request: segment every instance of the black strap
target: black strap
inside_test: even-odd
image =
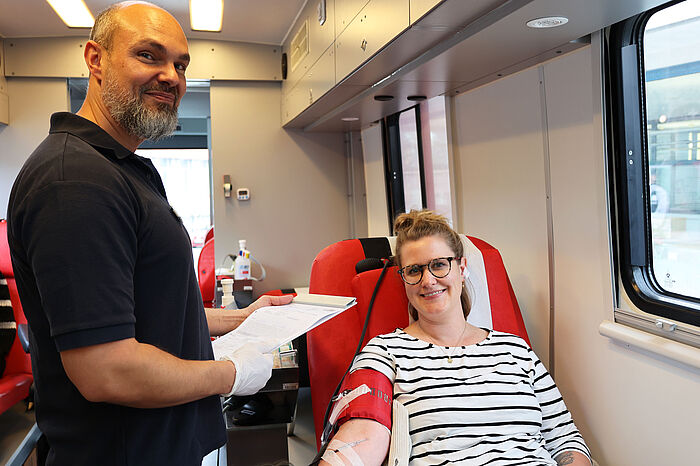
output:
[[[318,465],[331,439],[330,435],[335,426],[329,424],[329,418],[332,407],[334,403],[334,399],[339,392],[345,378],[349,372],[356,356],[360,353],[374,304],[375,299],[387,270],[390,265],[390,261],[386,260],[384,263],[380,274],[378,278],[368,305],[367,314],[361,334],[359,338],[358,345],[351,361],[331,397],[324,416],[322,437],[327,436],[321,446],[316,456],[309,465]],[[370,238],[373,239],[381,239],[379,238]]]
[[[387,237],[375,237],[371,238],[363,238],[359,239],[363,248],[365,254],[365,258],[390,258],[392,255],[390,244]]]

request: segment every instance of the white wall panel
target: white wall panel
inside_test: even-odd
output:
[[[460,232],[478,237],[490,243],[501,252],[519,303],[533,348],[544,363],[548,366],[549,314],[549,288],[547,224],[542,123],[540,108],[540,89],[538,69],[530,69],[454,98],[455,128],[453,137],[459,216],[458,228]]]
[[[603,319],[612,319],[613,303],[607,213],[600,74],[599,41],[594,39],[593,46],[577,51],[545,65],[545,82],[551,167],[555,264],[554,353],[556,380],[572,413],[601,466],[685,464],[696,456],[697,433],[700,429],[700,404],[697,399],[700,388],[700,374],[697,370],[617,344],[598,334],[598,326]]]
[[[58,111],[69,111],[67,83],[65,79],[23,78],[7,78],[7,90],[9,98],[9,126],[0,125],[0,218],[5,218],[10,191],[15,178],[27,158],[48,134],[51,114]]]
[[[237,252],[239,239],[246,239],[254,257],[263,263],[269,275],[264,282],[255,284],[256,294],[270,289],[307,286],[312,260],[322,248],[332,243],[349,237],[348,178],[342,133],[305,133],[285,130],[280,127],[279,110],[281,92],[279,83],[211,82],[212,159],[216,252],[217,264],[229,253]],[[222,180],[224,174],[230,174],[234,189],[243,187],[250,188],[251,199],[245,202],[223,197]]]
[[[364,174],[367,209],[367,220],[368,236],[388,236],[390,231],[387,207],[387,198],[382,145],[381,126],[376,124],[361,131],[362,146],[364,161]]]

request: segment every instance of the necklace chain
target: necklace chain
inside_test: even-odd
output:
[[[454,346],[450,347],[449,354],[446,349],[442,346],[435,342],[434,338],[430,337],[432,343],[444,353],[447,358],[448,363],[453,363],[452,355],[456,349],[459,345],[462,339],[467,327],[467,322],[465,321],[463,329],[461,333]],[[429,335],[425,331],[421,328],[424,334]],[[418,325],[420,326],[420,322]]]

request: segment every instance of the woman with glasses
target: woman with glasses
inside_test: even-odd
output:
[[[412,444],[410,464],[529,465],[590,465],[590,454],[548,372],[524,340],[511,334],[475,327],[467,322],[470,306],[463,276],[466,265],[462,242],[445,218],[425,209],[400,215],[395,222],[397,261],[409,303],[409,311],[414,321],[407,327],[372,339],[354,361],[352,370],[369,369],[380,372],[393,383],[393,398],[403,404],[409,413],[409,430]],[[365,465],[381,464],[388,452],[390,434],[384,425],[369,419],[353,418],[343,424],[333,438],[336,449],[332,463],[357,464],[360,459]]]

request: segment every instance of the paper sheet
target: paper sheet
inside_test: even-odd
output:
[[[232,352],[247,343],[255,344],[264,353],[268,353],[337,315],[355,304],[354,298],[346,298],[347,305],[340,307],[334,307],[304,304],[295,302],[286,305],[265,307],[257,309],[237,328],[212,342],[215,359],[224,354]]]

